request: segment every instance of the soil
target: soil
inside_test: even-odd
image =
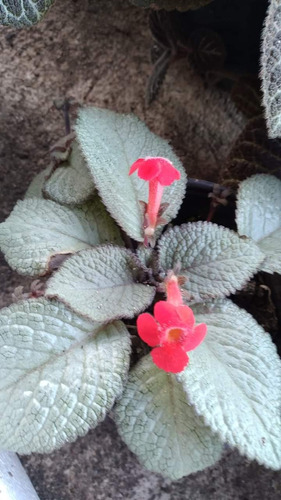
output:
[[[177,60],[170,68],[157,100],[150,107],[145,104],[145,89],[151,70],[150,53],[151,39],[148,27],[147,12],[132,6],[125,0],[58,0],[40,25],[27,30],[17,31],[10,28],[2,28],[0,38],[0,71],[1,79],[0,120],[1,128],[0,151],[0,181],[1,185],[0,222],[7,217],[17,200],[22,197],[33,176],[48,164],[48,152],[52,143],[64,134],[64,121],[52,102],[57,98],[73,97],[77,103],[106,107],[119,112],[133,112],[143,119],[152,130],[169,141],[183,162],[189,176],[215,181],[219,178],[231,146],[245,124],[245,120],[224,91],[207,86],[200,76],[196,74],[186,59]],[[281,496],[280,473],[269,471],[240,457],[238,453],[227,450],[222,460],[212,468],[174,483],[170,482],[144,470],[118,437],[114,424],[108,419],[93,432],[56,452],[46,456],[34,455],[23,458],[23,462],[42,500],[100,500],[104,499],[215,500],[277,500]],[[1,277],[0,306],[10,304],[12,290],[19,284],[29,285],[29,280],[21,278],[9,269],[4,259],[0,256],[0,273]]]

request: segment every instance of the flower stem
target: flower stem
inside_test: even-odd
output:
[[[165,282],[166,288],[167,302],[168,302],[176,306],[179,306],[183,304],[182,294],[178,283],[178,279],[176,275],[172,272],[170,272]]]
[[[144,231],[145,235],[145,239],[144,243],[147,247],[148,242],[152,243],[155,231],[157,224],[159,211],[161,203],[162,196],[164,188],[157,179],[152,179],[154,180],[149,181],[149,195],[146,214],[145,215],[145,229]]]
[[[154,228],[156,227],[158,215],[161,203],[164,188],[157,179],[154,179],[149,182],[149,196],[147,208],[147,214],[149,222],[149,225]]]

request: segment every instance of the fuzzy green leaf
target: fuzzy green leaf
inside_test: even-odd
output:
[[[137,273],[142,271],[134,255],[129,251],[123,248],[103,245],[89,250],[82,251],[68,259],[55,274],[48,283],[47,292],[48,297],[55,297],[69,305],[75,312],[95,321],[108,321],[122,317],[129,318],[133,317],[150,305],[154,297],[155,291],[154,287],[137,283]]]
[[[238,448],[243,455],[273,469],[281,468],[281,441],[280,437],[281,425],[280,415],[281,401],[281,362],[269,334],[246,312],[227,300],[222,300],[214,304],[199,305],[193,308],[198,323],[205,322],[208,327],[207,335],[203,343],[196,349],[189,353],[190,360],[186,370],[177,376],[198,414],[204,417],[205,423],[227,443]]]
[[[46,196],[59,203],[69,205],[75,205],[83,203],[89,199],[93,195],[95,188],[93,181],[88,169],[85,161],[80,151],[77,141],[74,141],[71,146],[71,151],[68,159],[58,167],[54,167],[53,171],[50,176],[46,181],[44,187],[44,192]]]
[[[187,278],[183,286],[190,294],[190,300],[198,301],[226,296],[242,288],[258,269],[263,259],[263,255],[254,242],[250,240],[240,238],[235,232],[215,224],[202,222],[184,224],[169,230],[159,240],[159,264],[165,270],[171,270],[180,266],[179,274]]]
[[[153,268],[156,258],[156,253],[155,253],[153,248],[149,247],[145,247],[144,245],[139,245],[136,252],[138,258],[142,265],[147,268]]]
[[[40,172],[34,177],[27,190],[24,197],[25,199],[32,198],[38,198],[43,199],[43,188],[46,180],[49,176],[50,175],[52,170],[52,166],[49,166]]]
[[[281,137],[281,60],[280,41],[281,19],[281,5],[279,0],[270,0],[270,2],[264,27],[262,44],[261,73],[263,95],[263,101],[269,136],[271,138]]]
[[[148,202],[148,182],[142,180],[135,174],[128,176],[130,167],[134,161],[141,157],[152,156],[160,156],[168,158],[181,173],[181,179],[165,189],[162,201],[169,204],[163,212],[163,218],[168,222],[176,216],[184,196],[186,183],[186,174],[179,160],[167,142],[149,131],[147,127],[133,115],[117,114],[111,111],[95,108],[87,108],[81,110],[76,128],[77,138],[97,188],[104,203],[112,216],[130,237],[138,241],[143,241],[143,211],[138,201]]]
[[[272,175],[262,174],[250,177],[241,183],[239,189],[237,197],[237,204],[236,219],[238,231],[240,235],[244,235],[254,240],[264,254],[265,258],[260,267],[261,270],[270,273],[276,272],[281,274],[281,181]]]
[[[17,28],[21,28],[28,27],[40,21],[49,8],[54,2],[54,0],[0,0],[0,24],[8,26],[12,26]]]
[[[143,8],[156,7],[161,9],[170,10],[174,10],[176,9],[180,11],[184,11],[197,9],[211,2],[213,0],[130,0],[132,4]]]
[[[0,247],[4,254],[6,259],[10,266],[21,274],[33,276],[45,274],[48,270],[51,257],[60,254],[68,254],[103,243],[110,242],[117,244],[122,242],[119,230],[106,211],[98,197],[89,204],[79,208],[72,209],[59,205],[52,201],[35,198],[23,200],[19,201],[10,215],[0,226]]]
[[[1,310],[0,317],[0,448],[24,454],[34,452],[50,452],[67,442],[73,441],[79,436],[85,435],[89,429],[96,426],[104,417],[122,391],[124,381],[129,367],[130,343],[129,334],[123,323],[118,321],[108,325],[90,323],[80,318],[60,303],[43,299],[31,299]]]
[[[220,458],[222,446],[218,439],[196,414],[193,407],[189,403],[181,386],[173,375],[158,369],[153,363],[149,354],[139,362],[130,373],[128,381],[121,399],[117,404],[115,411],[115,418],[122,438],[146,468],[159,473],[172,479],[177,479],[205,468],[213,464]]]

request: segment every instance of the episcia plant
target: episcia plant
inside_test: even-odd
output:
[[[133,115],[121,115],[94,107],[80,110],[75,132],[58,142],[52,151],[52,164],[36,177],[29,188],[23,201],[19,201],[6,221],[0,225],[0,245],[10,266],[23,275],[48,278],[43,284],[34,286],[29,294],[22,294],[15,303],[0,312],[0,448],[24,454],[49,452],[85,434],[103,420],[110,409],[122,438],[147,468],[175,480],[214,464],[220,457],[225,443],[238,449],[242,455],[273,469],[281,468],[280,418],[281,398],[281,363],[271,338],[250,314],[236,306],[227,296],[242,288],[258,270],[281,273],[281,181],[270,175],[256,175],[241,183],[237,197],[237,232],[209,222],[188,222],[180,226],[171,226],[183,200],[186,184],[185,170],[167,142],[154,135]]]

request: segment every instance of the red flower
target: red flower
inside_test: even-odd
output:
[[[138,175],[140,178],[149,182],[149,193],[148,202],[144,219],[144,231],[145,237],[144,242],[146,246],[149,241],[152,245],[156,225],[159,224],[159,211],[164,188],[164,186],[169,186],[176,180],[180,179],[180,173],[172,164],[168,159],[160,157],[148,157],[144,158],[141,158],[134,162],[130,169],[129,176],[138,170]]]
[[[130,169],[129,174],[130,175],[138,169],[138,176],[142,179],[147,181],[156,180],[163,186],[167,186],[171,185],[174,181],[180,179],[180,173],[173,165],[168,159],[160,157],[144,157],[146,158],[141,158],[134,162]]]
[[[154,307],[154,317],[148,313],[140,314],[137,320],[137,326],[138,332],[142,340],[152,347],[151,355],[154,362],[157,366],[167,372],[177,373],[183,371],[189,360],[187,352],[196,348],[203,340],[207,332],[207,326],[203,323],[195,326],[195,319],[191,308],[185,305],[175,305],[165,301],[158,301]]]

